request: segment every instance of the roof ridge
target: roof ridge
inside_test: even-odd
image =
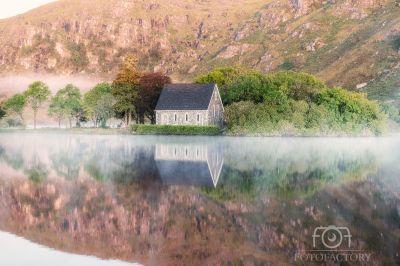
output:
[[[173,84],[166,84],[163,88],[159,100],[155,109],[156,111],[167,110],[207,110],[209,103],[211,100],[212,94],[216,85],[215,83],[175,83]]]

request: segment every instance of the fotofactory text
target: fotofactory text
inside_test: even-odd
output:
[[[341,262],[357,262],[370,261],[372,253],[367,253],[363,250],[357,250],[351,249],[351,240],[352,236],[349,229],[346,227],[338,227],[334,225],[330,225],[327,227],[322,226],[315,228],[314,232],[312,236],[313,240],[313,250],[305,250],[305,252],[295,254],[295,261],[324,262],[328,261]],[[323,247],[322,249],[318,249],[318,247]],[[341,246],[344,249],[340,249]]]

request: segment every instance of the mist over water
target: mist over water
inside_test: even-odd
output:
[[[0,198],[4,203],[0,210],[0,230],[23,236],[31,241],[63,251],[153,265],[182,264],[192,262],[216,262],[242,260],[246,262],[265,263],[272,261],[295,264],[295,253],[313,248],[311,235],[316,227],[332,225],[348,227],[353,236],[353,249],[365,250],[372,254],[372,262],[389,261],[391,265],[400,263],[396,250],[400,250],[400,135],[377,138],[270,138],[226,137],[109,136],[53,134],[20,134],[0,133]],[[39,238],[30,237],[39,234],[47,237]]]

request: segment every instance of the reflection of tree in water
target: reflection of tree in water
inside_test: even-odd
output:
[[[69,181],[79,178],[79,174],[81,163],[82,158],[73,153],[69,152],[61,151],[58,153],[56,153],[51,156],[52,164],[53,168],[56,172],[58,176],[62,177]]]
[[[95,179],[100,182],[104,182],[108,180],[112,177],[112,170],[114,166],[111,161],[111,154],[113,149],[107,146],[106,140],[102,140],[91,144],[85,151],[83,155],[83,164],[85,172],[89,174]]]
[[[26,175],[28,175],[28,179],[34,183],[39,184],[46,180],[50,172],[47,167],[48,167],[40,158],[37,154],[36,150],[36,146],[35,144],[34,153],[31,159],[26,163],[23,156],[22,148],[15,150],[10,150],[12,149],[6,151],[0,147],[0,156],[4,161],[6,163],[16,171],[23,170]]]
[[[258,171],[254,171],[250,170],[246,171],[239,171],[234,169],[230,167],[223,167],[220,176],[219,181],[216,188],[205,187],[201,189],[205,193],[213,196],[216,200],[232,201],[236,202],[242,199],[248,199],[253,200],[257,198],[260,192],[260,188],[258,185],[258,178],[257,180]]]
[[[132,193],[140,193],[143,199],[147,199],[149,204],[154,205],[159,201],[160,191],[164,190],[165,188],[159,174],[154,158],[154,147],[148,146],[136,147],[129,148],[121,146],[120,148],[113,153],[112,160],[118,166],[114,168],[112,175],[112,182],[119,196],[120,200],[124,201],[126,207],[130,206],[136,202],[130,202],[135,198],[131,198]]]
[[[33,193],[29,194],[21,194],[19,197],[20,203],[24,206],[30,206],[32,210],[31,212],[33,217],[39,217],[43,216],[45,218],[49,217],[50,214],[54,214],[54,202],[59,196],[58,192],[51,194],[47,193],[45,188],[37,186],[33,188]]]
[[[27,174],[30,181],[34,182],[36,184],[42,183],[45,179],[46,180],[49,174],[49,171],[46,164],[42,162],[36,152],[34,154],[29,162],[25,162],[22,153],[22,149],[13,152],[11,151],[5,151],[4,148],[0,147],[0,157],[11,167],[16,171],[23,170],[25,174]]]
[[[9,155],[7,153],[4,149],[0,147],[0,157],[11,167],[16,171],[21,170],[24,168],[24,159],[22,155],[22,151],[21,149],[16,152]]]
[[[294,160],[290,154],[273,161],[275,164],[267,163],[263,166],[258,163],[256,168],[253,156],[241,158],[240,164],[235,163],[238,159],[229,158],[230,154],[226,155],[228,163],[224,165],[217,187],[215,189],[205,188],[201,190],[219,200],[234,201],[247,199],[254,200],[262,196],[276,196],[280,198],[307,197],[322,189],[327,185],[338,185],[348,181],[354,181],[363,179],[367,173],[376,172],[377,168],[377,162],[376,157],[372,154],[367,152],[353,157],[340,154],[332,154],[321,156],[310,156],[307,160],[299,161]],[[263,159],[266,161],[271,160],[271,154],[267,152],[263,154],[259,154],[258,161]]]
[[[69,139],[69,144],[66,151],[62,150],[58,152],[51,154],[50,158],[52,162],[52,168],[56,171],[57,175],[64,178],[68,181],[74,180],[78,178],[83,159],[82,153],[85,148],[85,145],[81,145],[78,137],[78,145],[71,145],[71,139]]]
[[[46,164],[42,163],[38,155],[35,153],[32,158],[28,164],[28,167],[25,167],[24,172],[24,173],[28,175],[29,180],[36,184],[39,184],[46,180],[49,174],[49,170],[47,168]]]

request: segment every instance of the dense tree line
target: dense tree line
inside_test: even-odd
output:
[[[255,70],[248,70],[240,66],[218,68],[205,75],[198,77],[194,82],[201,83],[217,83],[219,88],[222,100],[225,106],[224,118],[227,132],[236,135],[254,134],[260,135],[380,135],[385,131],[386,117],[399,121],[398,111],[392,104],[386,103],[379,106],[376,102],[368,100],[366,94],[348,91],[335,87],[331,89],[327,88],[324,82],[317,80],[314,76],[303,73],[297,73],[290,71],[283,71],[276,73],[261,73]]]
[[[47,85],[41,81],[36,81],[29,85],[29,89],[20,94],[13,95],[10,99],[0,106],[0,119],[5,116],[21,118],[24,130],[26,126],[24,114],[24,110],[28,107],[32,109],[34,118],[34,127],[36,130],[36,118],[38,110],[43,107],[45,102],[49,102],[48,114],[56,118],[60,127],[63,120],[72,128],[72,121],[76,120],[76,126],[80,126],[81,122],[91,121],[95,127],[105,127],[110,119],[124,117],[126,128],[134,118],[137,123],[145,123],[145,116],[151,123],[155,124],[155,119],[154,110],[164,85],[171,82],[170,78],[158,72],[154,73],[142,73],[136,70],[138,60],[134,57],[130,55],[125,58],[125,63],[120,70],[112,84],[106,83],[99,83],[83,95],[81,94],[80,89],[72,84],[68,84],[65,88],[60,89],[53,97]],[[17,125],[11,117],[8,121],[9,126]]]
[[[399,111],[390,103],[378,104],[366,98],[366,94],[348,91],[335,87],[331,89],[326,87],[325,83],[308,74],[286,71],[263,73],[240,66],[218,68],[207,74],[196,78],[195,83],[217,83],[225,107],[224,118],[228,134],[285,135],[349,135],[370,134],[379,135],[384,132],[387,118],[400,122]],[[28,107],[32,109],[34,118],[34,128],[36,128],[36,115],[45,102],[49,102],[48,114],[56,118],[61,128],[61,121],[65,120],[72,128],[72,120],[76,120],[76,127],[82,122],[91,121],[95,127],[105,127],[112,118],[123,119],[126,128],[134,121],[143,124],[146,119],[152,124],[156,123],[154,110],[164,85],[171,83],[170,77],[158,73],[142,73],[137,70],[138,59],[129,54],[112,84],[99,83],[83,95],[77,86],[69,84],[52,96],[48,86],[41,81],[37,81],[29,85],[29,89],[20,94],[16,94],[6,102],[0,106],[0,118],[6,115],[20,118],[25,129],[24,109]]]

